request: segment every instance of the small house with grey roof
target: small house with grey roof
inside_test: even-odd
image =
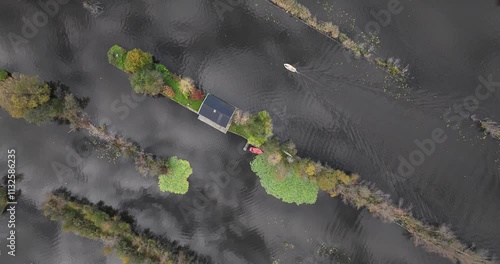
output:
[[[198,119],[224,133],[227,133],[231,124],[231,120],[236,108],[220,99],[215,96],[208,94],[204,100],[198,112]]]

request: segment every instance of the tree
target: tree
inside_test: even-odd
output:
[[[126,55],[126,59],[124,64],[126,72],[135,73],[141,70],[151,70],[153,67],[153,59],[151,54],[141,51],[143,50],[137,49],[133,49],[133,50],[128,52]]]
[[[308,177],[312,177],[314,176],[316,172],[316,168],[314,164],[310,161],[306,161],[305,168],[305,172]]]
[[[161,175],[159,177],[159,187],[161,191],[165,192],[169,192],[179,194],[184,194],[188,192],[189,186],[188,178],[192,173],[192,169],[190,165],[189,161],[179,159],[175,156],[170,158],[168,162],[168,170],[167,174]]]
[[[320,173],[318,177],[318,184],[319,188],[323,191],[328,191],[334,189],[337,184],[338,180],[335,174],[332,170],[325,170],[321,172]]]
[[[69,94],[64,97],[64,106],[63,111],[61,115],[61,117],[71,122],[71,123],[74,127],[78,127],[78,118],[81,114],[82,112],[82,108],[81,103],[71,94]]]
[[[0,82],[0,106],[9,112],[12,117],[17,118],[22,118],[31,110],[47,102],[50,98],[51,89],[48,84],[42,81],[37,77],[33,77],[21,74],[14,73],[12,77]]]
[[[135,162],[136,168],[139,173],[144,176],[157,176],[167,172],[167,160],[163,158],[156,158],[149,154],[145,154],[143,155],[137,155],[135,158]]]
[[[156,71],[152,70],[142,70],[132,75],[130,79],[132,87],[133,87],[136,93],[140,93],[148,95],[158,95],[162,90],[164,86],[163,79],[160,73]]]
[[[250,130],[248,134],[249,136],[248,140],[254,145],[259,146],[265,142],[266,142],[268,138],[272,136],[272,119],[267,111],[262,111],[254,115],[253,115],[248,123],[249,129]]]
[[[29,123],[40,125],[49,121],[53,120],[53,119],[62,115],[64,108],[64,104],[63,100],[57,98],[53,98],[46,103],[39,106],[26,113],[24,119]]]

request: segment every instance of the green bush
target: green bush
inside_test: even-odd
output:
[[[133,49],[126,54],[125,66],[125,70],[130,73],[135,73],[142,70],[152,70],[153,68],[153,60],[152,55],[143,51],[139,49]]]
[[[263,111],[251,116],[249,120],[246,124],[238,124],[233,122],[230,128],[230,131],[238,134],[244,137],[248,140],[248,143],[256,146],[260,146],[268,140],[272,135],[272,119],[267,111]]]
[[[8,78],[8,72],[7,72],[4,70],[0,70],[0,81],[2,81]]]
[[[152,70],[143,70],[138,72],[131,75],[130,80],[132,86],[135,92],[148,95],[156,95],[160,94],[162,90],[164,85],[163,78],[160,72]]]
[[[188,178],[192,173],[192,169],[188,161],[179,159],[175,156],[170,158],[168,162],[168,170],[167,174],[161,175],[159,177],[159,187],[161,191],[165,192],[169,192],[179,194],[184,194],[188,192],[189,186]]]
[[[307,179],[303,178],[294,171],[286,168],[281,168],[281,170],[276,166],[273,166],[268,160],[268,155],[258,155],[251,163],[251,168],[257,175],[260,179],[261,184],[267,193],[288,203],[305,204],[312,204],[316,202],[318,193],[318,186]],[[277,174],[281,171],[284,171],[284,177]]]
[[[125,70],[125,62],[127,54],[127,51],[121,47],[117,45],[113,45],[108,52],[108,59],[109,63],[123,70]]]

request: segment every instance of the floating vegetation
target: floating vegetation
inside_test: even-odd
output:
[[[497,122],[490,119],[489,118],[481,119],[476,115],[472,115],[471,118],[474,122],[478,123],[484,131],[492,137],[496,139],[500,139],[500,124]]]
[[[124,263],[192,264],[211,263],[208,259],[198,256],[192,251],[186,247],[178,245],[177,241],[173,241],[153,235],[148,230],[140,230],[131,217],[124,212],[120,212],[101,204],[93,204],[84,199],[75,197],[65,190],[59,189],[51,194],[49,198],[43,205],[44,214],[54,221],[61,221],[63,230],[72,232],[77,235],[105,243],[103,253],[108,254],[114,251]]]
[[[348,264],[353,263],[351,257],[344,252],[343,252],[335,247],[331,246],[327,246],[323,243],[322,243],[316,252],[319,256],[329,258],[331,264]]]
[[[287,248],[294,249],[295,247],[295,245],[291,243],[286,242],[288,241],[284,241],[283,240],[282,245]]]
[[[380,57],[376,57],[374,51],[376,45],[380,42],[376,36],[365,35],[361,36],[368,42],[363,44],[357,43],[345,34],[340,32],[338,26],[328,22],[319,21],[316,16],[313,16],[308,8],[294,0],[269,0],[276,6],[284,10],[291,15],[299,19],[307,25],[340,44],[345,48],[353,53],[356,58],[364,58],[368,61],[374,63],[387,73],[393,76],[395,81],[404,82],[409,74],[408,70],[409,66],[403,67],[400,64],[399,60],[391,58],[385,59]]]
[[[84,8],[90,12],[93,15],[97,16],[103,13],[104,9],[101,3],[97,1],[93,0],[84,0],[82,4]]]

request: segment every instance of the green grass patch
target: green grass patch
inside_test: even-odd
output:
[[[307,179],[302,177],[293,170],[286,170],[283,178],[278,177],[279,172],[277,167],[272,165],[268,160],[267,155],[258,155],[251,163],[252,170],[257,174],[260,179],[261,185],[263,186],[267,193],[283,201],[283,202],[301,204],[313,204],[316,202],[318,193],[318,186]]]
[[[0,69],[0,81],[2,81],[8,78],[9,75],[7,71],[3,70]]]
[[[109,49],[108,54],[108,59],[109,63],[119,68],[120,69],[125,71],[125,64],[127,53],[127,51],[123,48],[118,45],[114,45]]]
[[[155,69],[161,73],[163,77],[165,84],[171,87],[175,91],[175,96],[171,99],[182,105],[188,107],[196,112],[198,112],[206,95],[205,94],[202,100],[191,100],[182,94],[180,87],[180,77],[177,76],[169,71],[164,65],[160,64],[155,64]]]

